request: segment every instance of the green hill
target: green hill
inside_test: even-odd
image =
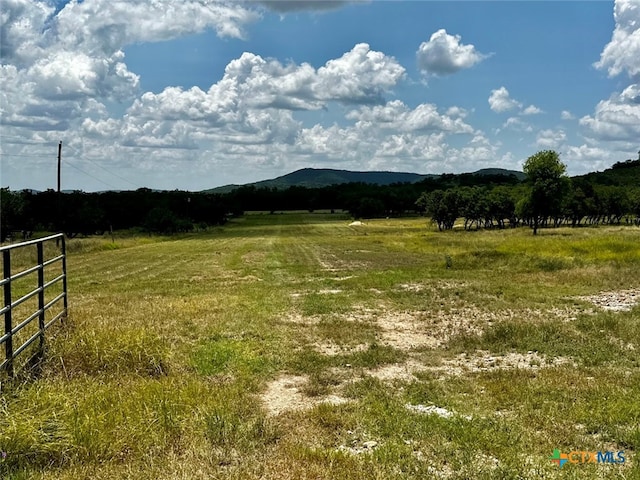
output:
[[[607,169],[602,172],[592,172],[584,175],[573,177],[574,179],[589,182],[587,183],[602,185],[629,186],[640,186],[640,159],[636,160],[630,160],[615,163],[612,167]]]
[[[382,185],[389,185],[399,183],[416,183],[428,179],[435,179],[441,175],[382,171],[353,171],[333,169],[326,169],[304,168],[276,178],[257,182],[245,185],[228,185],[211,189],[206,192],[221,193],[227,193],[242,186],[254,186],[258,188],[271,188],[284,189],[294,186],[312,188],[320,188],[328,186],[350,183],[360,183]],[[496,168],[477,170],[473,175],[514,175],[521,180],[525,177],[522,172]]]

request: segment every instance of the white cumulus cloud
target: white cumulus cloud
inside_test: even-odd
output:
[[[636,0],[616,0],[614,8],[614,17],[616,24],[611,40],[604,48],[599,61],[595,63],[596,68],[607,69],[609,76],[615,76],[626,71],[629,76],[634,77],[640,76],[640,3]]]
[[[632,79],[632,83],[621,92],[615,92],[608,99],[599,101],[592,115],[583,116],[578,122],[585,130],[585,135],[593,143],[607,142],[609,147],[620,152],[628,152],[637,148],[640,137],[640,3],[636,0],[616,0],[614,8],[614,18],[616,25],[610,42],[603,48],[600,60],[594,65],[600,69],[607,69],[609,76],[615,76],[625,72]]]
[[[579,124],[587,128],[588,134],[598,140],[637,142],[640,138],[640,85],[635,84],[628,87],[621,93],[612,95],[609,99],[600,101],[597,105],[593,116],[585,116],[580,119]]]
[[[534,105],[529,105],[529,106],[522,110],[521,114],[524,115],[535,115],[539,114],[544,113],[540,108]]]
[[[498,89],[492,90],[490,96],[488,100],[491,110],[496,112],[501,113],[520,108],[523,107],[521,103],[510,97],[509,91],[503,86]]]
[[[455,117],[439,113],[435,104],[421,104],[411,109],[398,99],[383,105],[363,108],[349,113],[346,117],[364,123],[374,124],[381,128],[389,129],[402,132],[415,132],[438,131],[450,133],[460,133],[471,134],[475,131],[471,126],[464,122],[461,117]]]
[[[445,75],[452,74],[462,69],[469,68],[480,62],[488,56],[476,50],[475,46],[471,44],[465,45],[461,43],[461,35],[449,35],[445,29],[441,29],[431,35],[430,40],[421,44],[416,54],[418,67],[425,74]]]
[[[566,140],[566,133],[562,130],[558,130],[546,129],[541,131],[537,134],[536,143],[537,147],[541,149],[550,149],[555,150],[559,149],[561,145],[563,145]]]
[[[379,100],[384,92],[396,84],[405,74],[405,69],[392,57],[387,56],[381,52],[371,50],[368,44],[361,43],[338,59],[334,59],[329,61],[317,71],[317,81],[315,87],[317,98],[331,99],[343,101],[364,101]]]

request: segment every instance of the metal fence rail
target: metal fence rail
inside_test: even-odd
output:
[[[5,370],[10,377],[14,377],[14,359],[35,341],[39,339],[39,346],[37,354],[42,354],[44,350],[45,332],[54,322],[67,316],[68,306],[66,260],[66,247],[63,233],[12,245],[0,247],[3,263],[3,277],[0,282],[4,295],[4,304],[0,311],[0,316],[4,316],[4,333],[0,338],[0,345],[4,344],[4,359],[0,364],[0,371]],[[25,270],[12,274],[11,257],[12,252],[32,245],[36,245],[37,257],[37,264]],[[13,300],[12,283],[21,278],[37,272],[38,283],[36,288],[17,299]],[[36,311],[15,325],[13,312],[17,307],[37,295],[38,306]],[[14,336],[37,318],[39,330],[21,345],[14,345]],[[44,243],[55,241],[60,247],[60,255],[44,260]],[[45,268],[57,263],[61,263],[61,274],[49,281],[45,282]],[[45,303],[45,293],[47,289],[62,282],[62,293]],[[62,300],[62,309],[46,322],[46,312],[58,304]]]

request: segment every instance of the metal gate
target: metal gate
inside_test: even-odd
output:
[[[0,316],[4,316],[4,333],[0,338],[0,347],[4,344],[4,359],[0,364],[0,371],[5,370],[9,377],[13,377],[16,369],[15,359],[38,339],[40,343],[31,359],[44,353],[45,332],[53,323],[67,316],[68,305],[65,239],[63,233],[12,245],[0,247],[3,265],[3,277],[0,282],[4,295],[4,304],[0,312]],[[28,301],[37,297],[37,306],[27,314],[19,313],[27,317],[17,318],[17,307],[28,305]],[[25,292],[25,278],[37,276],[37,288]],[[12,254],[18,254],[24,252],[23,256],[16,267],[23,270],[12,272]],[[34,246],[36,250],[36,265],[23,258],[29,256],[28,248]],[[47,300],[47,295],[57,283],[62,286],[55,289],[62,292]],[[25,332],[36,330],[32,324],[37,318],[37,330],[19,345]],[[47,273],[50,277],[55,264],[60,264],[60,271],[53,271],[54,278],[46,281]],[[52,243],[57,246],[51,255]],[[51,318],[47,319],[48,310]],[[45,256],[51,256],[46,260]]]

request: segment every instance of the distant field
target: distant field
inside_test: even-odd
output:
[[[70,321],[53,338],[41,378],[3,391],[0,406],[0,477],[12,479],[306,479],[432,479],[640,478],[636,457],[640,434],[640,228],[620,227],[543,229],[535,238],[529,229],[437,232],[425,219],[377,220],[353,227],[345,214],[249,214],[208,232],[179,237],[124,237],[69,240]],[[624,455],[624,464],[568,463],[561,468],[550,460],[553,453],[589,452]],[[574,453],[572,461],[588,460]]]

